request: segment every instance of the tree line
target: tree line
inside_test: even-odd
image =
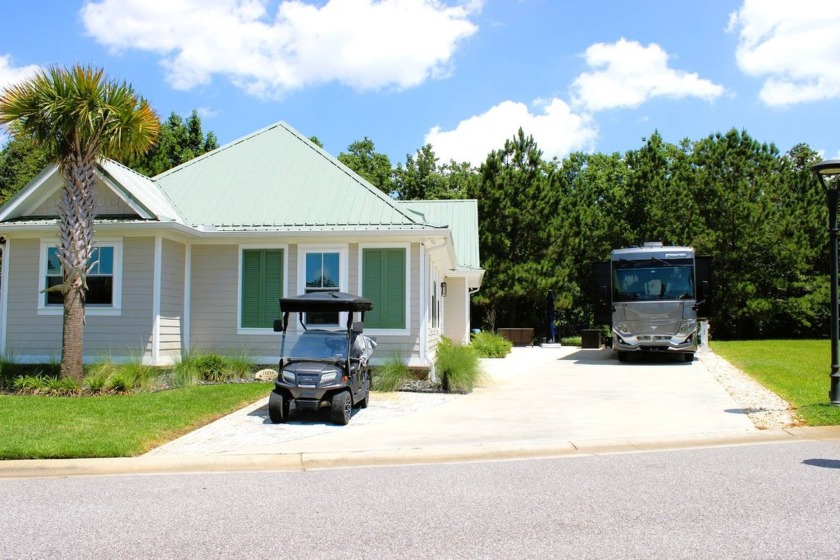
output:
[[[478,200],[480,256],[486,274],[482,289],[472,296],[472,325],[489,330],[501,327],[534,327],[539,337],[546,329],[548,290],[554,290],[558,331],[563,337],[593,326],[591,263],[607,260],[612,249],[654,241],[694,247],[699,254],[713,256],[714,308],[711,323],[715,338],[826,337],[829,331],[829,288],[825,199],[808,167],[821,158],[806,144],[799,144],[784,153],[738,129],[672,145],[655,132],[637,148],[623,153],[573,153],[562,159],[545,159],[534,138],[520,129],[478,167],[458,161],[441,162],[428,144],[395,165],[366,137],[349,145],[337,158],[386,194],[402,200],[472,198]],[[122,162],[151,177],[218,146],[214,133],[203,134],[199,116],[194,112],[186,120],[174,113],[162,124],[159,142],[146,155]],[[4,202],[42,169],[47,160],[23,140],[14,139],[0,149],[0,202]]]
[[[472,198],[478,201],[481,262],[487,273],[481,290],[472,297],[472,324],[490,330],[500,327],[534,327],[537,334],[547,331],[547,293],[553,289],[559,334],[566,337],[593,326],[593,283],[591,264],[609,259],[610,250],[654,241],[695,247],[698,254],[713,256],[713,336],[723,339],[826,337],[829,332],[829,284],[825,197],[808,168],[821,157],[804,142],[782,154],[775,145],[757,141],[745,131],[733,130],[671,145],[656,131],[635,150],[613,154],[576,152],[563,159],[546,160],[533,137],[520,129],[477,168],[454,162],[440,164],[430,145],[423,147],[394,168],[368,138],[353,144],[338,158],[392,197],[403,199]]]

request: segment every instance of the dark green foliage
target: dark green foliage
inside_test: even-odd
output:
[[[472,186],[467,196],[478,199],[480,252],[483,266],[487,271],[482,288],[473,298],[475,315],[484,316],[478,322],[490,330],[528,324],[545,316],[545,299],[549,289],[565,284],[569,271],[558,264],[562,249],[557,242],[561,229],[561,191],[557,187],[554,170],[545,164],[534,139],[520,129],[513,139],[506,141],[503,149],[491,153],[480,169],[480,182]]]
[[[446,392],[470,392],[483,380],[483,374],[477,353],[472,347],[455,345],[449,338],[442,337],[437,347],[436,362],[436,372],[441,381],[441,388]]]
[[[338,160],[382,191],[390,195],[393,190],[391,162],[387,155],[376,152],[374,142],[366,137],[364,139],[353,143],[348,146],[348,152],[343,152],[338,155]]]
[[[185,120],[173,111],[166,121],[162,124],[157,144],[143,156],[124,163],[133,169],[150,177],[155,176],[214,149],[218,147],[217,138],[213,132],[203,134],[201,120],[196,110],[193,110],[190,116]]]
[[[4,204],[40,172],[49,162],[44,151],[35,147],[30,139],[22,137],[9,140],[0,150],[0,205]]]
[[[509,340],[494,333],[486,332],[480,332],[471,336],[471,346],[479,358],[504,358],[511,350],[513,345]]]

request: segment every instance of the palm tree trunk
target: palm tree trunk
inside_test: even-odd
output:
[[[63,324],[61,376],[82,380],[83,375],[83,336],[85,312],[84,305],[84,298],[87,287],[86,280],[93,244],[93,221],[95,214],[95,204],[93,193],[95,162],[77,154],[70,158],[63,170],[65,182],[59,207],[59,231],[60,241],[58,255],[63,271],[64,318]]]
[[[83,376],[83,334],[85,314],[81,290],[72,289],[64,295],[64,307],[61,364],[61,376],[81,380]]]

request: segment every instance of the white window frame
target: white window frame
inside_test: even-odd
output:
[[[283,287],[281,297],[287,297],[289,281],[288,274],[288,244],[239,244],[238,249],[237,296],[237,334],[242,335],[280,335],[280,333],[275,333],[273,329],[265,328],[256,328],[242,327],[242,297],[243,275],[243,254],[245,250],[278,249],[283,251]]]
[[[85,316],[120,316],[122,311],[123,244],[123,238],[97,238],[95,243],[96,247],[112,247],[114,252],[114,265],[112,288],[112,305],[85,305]],[[64,308],[63,304],[47,304],[45,295],[47,270],[47,253],[49,248],[56,248],[58,244],[55,239],[41,239],[39,249],[39,272],[36,310],[38,315],[62,315]]]
[[[357,294],[362,296],[364,274],[363,265],[363,249],[377,249],[400,248],[405,249],[405,303],[405,327],[402,329],[369,329],[365,328],[365,333],[371,335],[381,335],[404,336],[410,335],[411,315],[411,260],[411,243],[360,243],[358,251],[358,289]]]
[[[298,244],[297,249],[297,283],[299,294],[304,294],[306,289],[306,255],[310,253],[339,253],[339,291],[344,292],[349,291],[349,244]],[[330,324],[318,325],[318,327],[333,328],[343,327],[346,325],[347,315],[346,311],[339,314],[339,324]],[[300,325],[299,314],[298,318],[294,324]]]

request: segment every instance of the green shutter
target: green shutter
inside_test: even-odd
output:
[[[405,265],[406,253],[405,249],[363,249],[363,296],[373,301],[373,310],[365,315],[365,327],[370,328],[393,329],[406,329],[405,305],[406,291]]]
[[[244,250],[242,258],[242,291],[241,314],[241,328],[271,328],[275,319],[280,318],[279,300],[282,295],[283,283],[283,251],[279,249],[270,250]]]

